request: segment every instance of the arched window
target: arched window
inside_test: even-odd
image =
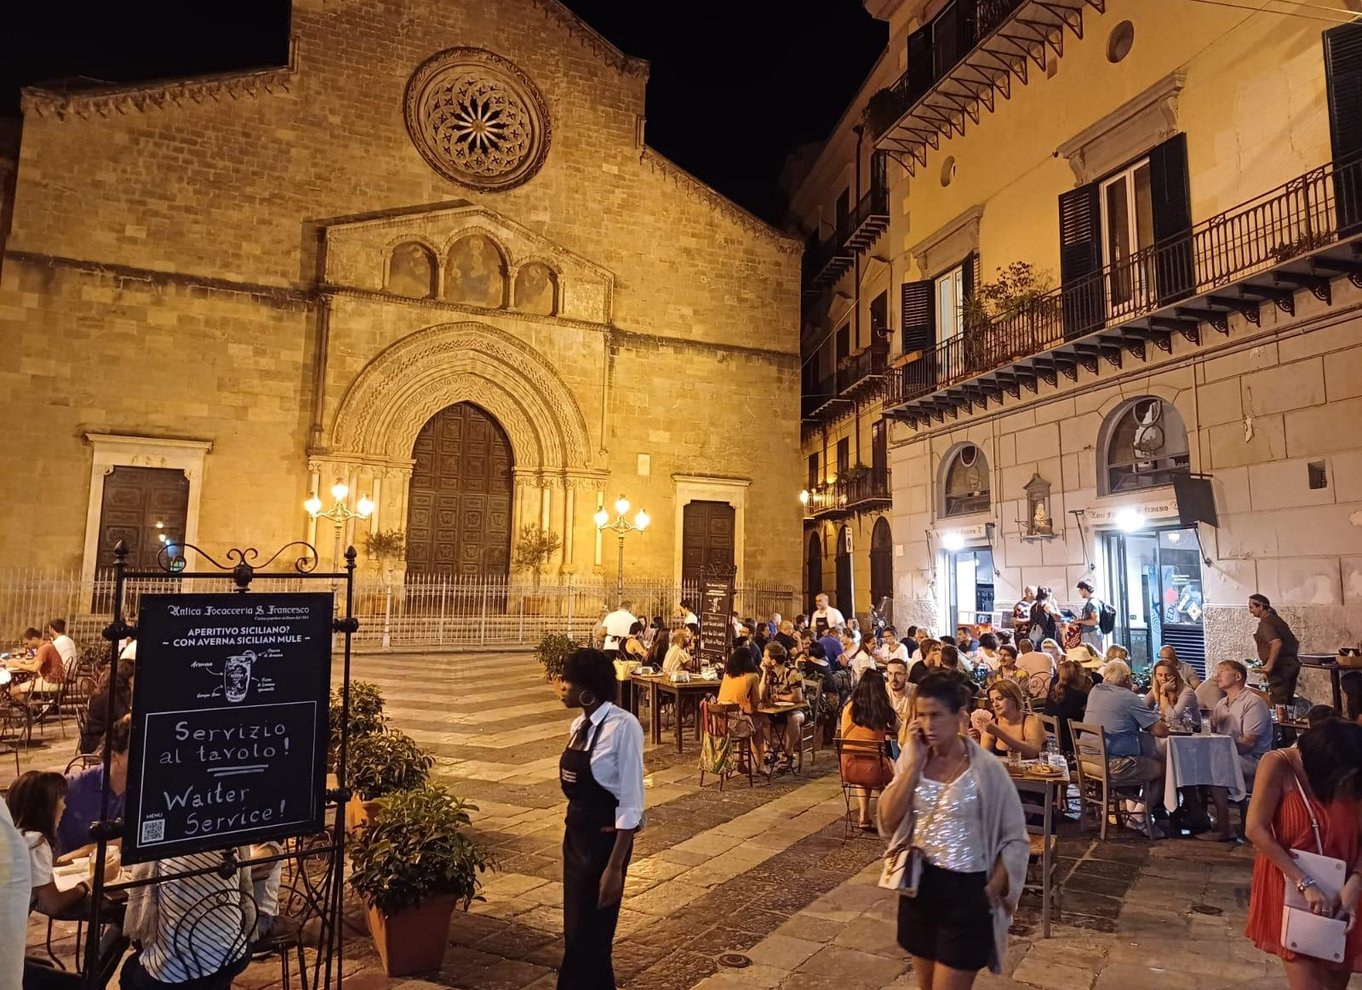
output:
[[[1144,396],[1126,403],[1113,412],[1104,425],[1104,433],[1100,451],[1099,477],[1104,493],[1111,494],[1172,484],[1173,476],[1188,472],[1190,461],[1186,429],[1175,407],[1158,397]]]
[[[514,284],[514,308],[522,312],[540,315],[553,315],[556,311],[557,278],[552,269],[540,262],[529,262],[521,267],[516,276]]]
[[[953,454],[944,475],[944,497],[943,514],[948,517],[969,514],[988,510],[990,503],[990,481],[988,465],[983,452],[974,444],[964,444]]]
[[[822,543],[817,531],[810,534],[807,547],[806,562],[806,588],[809,612],[814,610],[813,602],[817,595],[822,593],[822,568],[823,564],[822,553]]]
[[[836,598],[834,605],[849,619],[854,613],[853,568],[851,551],[848,545],[851,541],[849,537],[849,528],[845,525],[838,529],[835,558]]]
[[[416,298],[433,298],[436,290],[436,261],[434,253],[419,242],[407,241],[394,247],[389,258],[385,288],[391,293]]]
[[[498,247],[490,238],[480,234],[470,234],[455,241],[449,251],[446,270],[445,297],[451,301],[489,308],[499,308],[504,305],[506,276],[504,260]]]

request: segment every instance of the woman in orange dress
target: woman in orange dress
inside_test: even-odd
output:
[[[1362,972],[1362,925],[1356,924],[1356,914],[1362,893],[1362,831],[1359,827],[1362,791],[1362,727],[1334,718],[1303,734],[1297,748],[1271,751],[1259,764],[1245,830],[1256,851],[1246,935],[1261,949],[1282,958],[1289,990],[1344,990],[1352,972]],[[1314,913],[1349,919],[1344,961],[1335,963],[1291,952],[1279,943],[1285,882],[1299,889]],[[1317,852],[1311,812],[1319,825],[1319,839],[1325,855],[1344,860],[1350,871],[1337,900],[1326,896],[1288,854],[1291,848]]]
[[[851,786],[857,798],[859,817],[856,826],[865,831],[874,831],[869,805],[872,792],[883,790],[893,779],[893,765],[887,757],[886,740],[898,738],[898,716],[890,699],[885,678],[876,668],[865,669],[841,713],[839,734],[844,743],[840,759],[840,769],[843,781]]]

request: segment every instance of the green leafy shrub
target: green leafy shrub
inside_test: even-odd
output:
[[[434,758],[424,753],[410,737],[398,731],[390,731],[358,737],[352,740],[348,750],[347,782],[363,800],[373,800],[424,785],[427,781]]]
[[[565,634],[549,633],[544,636],[534,650],[534,654],[539,663],[543,666],[546,680],[552,682],[561,677],[565,660],[569,654],[580,648],[579,644]]]

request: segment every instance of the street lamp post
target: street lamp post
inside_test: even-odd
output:
[[[626,517],[631,505],[626,497],[621,495],[614,504],[617,518],[611,523],[608,511],[603,506],[596,511],[593,518],[599,530],[613,530],[618,536],[619,556],[617,574],[617,606],[624,601],[623,578],[625,538],[629,532],[644,532],[651,520],[646,510],[640,509],[631,520]]]
[[[333,523],[335,534],[333,556],[333,571],[338,573],[345,524],[353,519],[366,519],[373,514],[375,504],[367,495],[359,497],[354,510],[350,509],[347,503],[350,488],[339,479],[332,487],[330,491],[334,501],[330,509],[323,509],[322,499],[314,492],[305,502],[304,507],[312,519],[325,518]],[[333,592],[336,585],[333,577]]]

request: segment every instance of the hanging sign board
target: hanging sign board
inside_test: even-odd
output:
[[[706,579],[702,582],[700,610],[698,617],[701,630],[701,642],[699,653],[701,665],[713,665],[724,666],[730,651],[733,632],[731,616],[734,593],[731,581]]]
[[[332,593],[254,594],[143,595],[141,599],[122,853],[123,862],[131,863],[312,833],[323,828],[333,597]]]

